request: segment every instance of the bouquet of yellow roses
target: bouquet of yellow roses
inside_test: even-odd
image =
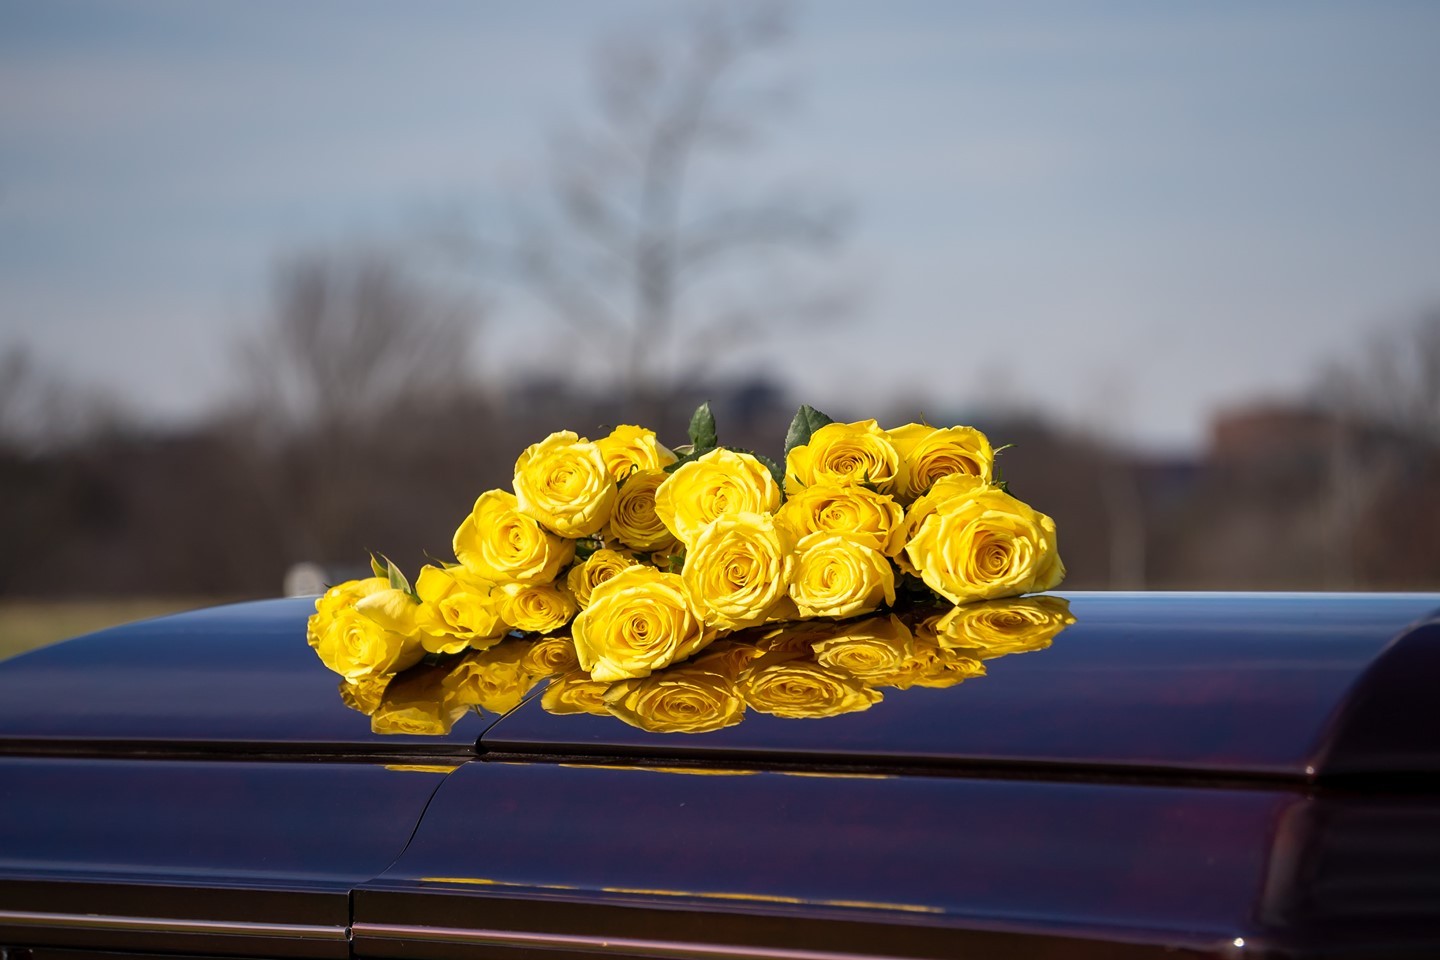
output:
[[[651,430],[625,424],[594,442],[567,431],[552,434],[519,455],[512,489],[483,492],[453,536],[455,562],[422,567],[413,585],[388,559],[372,559],[375,577],[336,585],[317,601],[307,637],[325,665],[343,677],[342,695],[359,708],[376,704],[392,678],[427,659],[433,666],[484,651],[485,670],[548,671],[571,662],[595,685],[637,680],[695,657],[731,633],[782,621],[847,619],[894,609],[905,602],[965,604],[1049,590],[1064,578],[1053,521],[1009,494],[995,474],[995,452],[982,432],[966,426],[940,428],[913,423],[886,431],[873,420],[839,424],[808,406],[800,407],[785,440],[784,469],[759,454],[720,446],[708,404],[691,418],[689,445],[667,449]],[[484,704],[487,695],[478,665],[467,674],[472,694],[449,703]],[[407,676],[406,684],[423,687],[423,675]],[[455,684],[459,670],[434,681]]]

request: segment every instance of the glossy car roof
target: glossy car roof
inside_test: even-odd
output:
[[[884,700],[863,712],[821,719],[784,719],[753,712],[738,726],[699,735],[650,734],[609,717],[549,715],[534,695],[505,717],[469,715],[442,738],[372,734],[368,718],[345,707],[336,692],[337,680],[318,660],[303,639],[309,600],[273,601],[224,607],[115,628],[0,663],[0,750],[15,752],[150,750],[462,755],[478,749],[488,754],[674,759],[678,761],[865,766],[1062,767],[1248,777],[1312,778],[1329,774],[1434,772],[1440,770],[1426,676],[1433,676],[1440,653],[1440,598],[1434,595],[1140,594],[1067,594],[1076,620],[1048,649],[989,661],[988,674],[947,689],[886,690]]]

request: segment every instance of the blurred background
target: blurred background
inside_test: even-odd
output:
[[[801,401],[839,418],[976,424],[1009,448],[1000,461],[1013,492],[1057,519],[1071,589],[1440,589],[1440,5],[1424,2],[1002,3],[643,0],[494,2],[0,2],[0,654],[135,615],[295,590],[357,574],[373,549],[411,568],[442,556],[478,492],[508,483],[518,451],[556,428],[593,436],[622,421],[654,425],[676,443],[696,402],[711,400],[724,442],[778,455],[787,422]]]

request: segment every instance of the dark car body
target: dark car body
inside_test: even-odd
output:
[[[307,600],[238,605],[117,628],[0,663],[0,945],[10,960],[122,960],[126,957],[549,958],[592,956],[830,960],[853,957],[1440,956],[1440,595],[1069,594],[1076,623],[1041,652],[1006,658],[976,683],[893,693],[865,712],[801,721],[758,714],[731,728],[690,736],[646,732],[605,717],[550,715],[533,695],[502,717],[471,713],[444,736],[382,736],[338,699],[333,677],[304,642]]]

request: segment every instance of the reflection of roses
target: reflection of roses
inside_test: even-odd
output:
[[[526,673],[536,676],[550,676],[578,669],[578,665],[573,642],[568,636],[553,636],[538,639],[533,642],[522,658],[521,667]]]
[[[638,562],[633,556],[608,549],[598,549],[583,561],[572,567],[567,576],[566,582],[578,606],[582,609],[588,606],[591,594],[595,586],[608,579],[621,570]]]
[[[985,675],[986,670],[973,651],[943,647],[935,641],[933,628],[938,618],[933,618],[918,626],[913,633],[912,652],[894,673],[868,678],[872,684],[905,689],[915,686],[934,688],[950,687],[971,678]]]
[[[652,430],[632,425],[619,425],[606,437],[596,442],[606,467],[613,479],[618,482],[626,480],[639,471],[660,470],[677,459],[674,453],[660,443]]]
[[[656,490],[656,512],[667,528],[688,547],[709,523],[721,516],[736,513],[772,513],[780,506],[780,491],[769,471],[755,457],[721,448],[712,451],[676,469]]]
[[[463,706],[476,705],[493,713],[504,713],[516,707],[539,680],[524,669],[523,662],[530,645],[526,640],[508,639],[487,650],[467,655],[461,662],[452,667],[444,680],[446,700]]]
[[[736,630],[763,622],[780,599],[785,597],[793,564],[791,537],[786,529],[778,526],[769,515],[755,513],[736,513],[723,516],[709,523],[695,539],[686,557],[682,575],[686,586],[705,622],[722,630]]]
[[[614,539],[636,551],[651,552],[670,548],[676,544],[675,537],[656,513],[656,490],[670,475],[659,469],[639,471],[630,475],[620,487],[606,534],[606,540]]]
[[[372,732],[383,734],[441,735],[449,732],[456,720],[466,712],[468,705],[450,696],[446,687],[447,671],[443,667],[421,666],[393,679],[385,690],[383,696],[371,713]]]
[[[453,544],[456,557],[475,577],[492,582],[549,583],[574,556],[574,542],[549,533],[534,518],[523,513],[515,496],[503,490],[490,490],[478,498],[470,514],[456,531]]]
[[[852,623],[836,624],[832,634],[813,644],[815,659],[823,666],[842,670],[867,683],[874,683],[902,671],[914,654],[911,630],[896,615],[873,617]]]
[[[1052,589],[1064,578],[1064,567],[1059,558],[1054,521],[1003,491],[976,478],[962,475],[950,475],[937,480],[930,492],[915,502],[906,521],[910,533],[901,564],[921,576],[931,589],[957,604]]]
[[[514,489],[521,510],[561,537],[576,538],[589,536],[598,532],[610,518],[616,494],[616,486],[598,446],[583,440],[571,431],[553,433],[544,440],[525,449],[517,460],[514,478]]]
[[[387,674],[356,682],[342,681],[338,688],[342,701],[348,708],[367,715],[372,715],[379,705],[385,690],[392,677]]]
[[[547,712],[558,715],[565,715],[583,713],[604,716],[610,715],[603,698],[611,683],[593,680],[584,670],[576,669],[562,674],[551,679],[541,698],[541,706]]]
[[[756,662],[740,676],[738,691],[749,707],[759,712],[790,718],[817,718],[864,710],[882,699],[882,695],[854,677],[803,659],[781,659],[771,662],[768,656]]]
[[[958,474],[975,476],[988,483],[992,476],[994,456],[990,443],[983,433],[971,427],[936,428],[926,425],[912,423],[886,432],[900,455],[900,471],[895,494],[908,502],[926,493],[935,482],[943,476]]]
[[[499,604],[490,584],[465,577],[463,567],[443,568],[427,565],[421,569],[414,588],[423,603],[415,615],[422,631],[420,639],[425,650],[430,653],[457,653],[469,647],[483,649],[499,641],[508,629],[500,615]]]
[[[681,577],[644,566],[628,567],[593,589],[590,606],[577,615],[571,628],[580,665],[596,680],[610,681],[645,676],[697,651],[713,638],[706,631]]]
[[[736,694],[734,679],[698,664],[687,663],[654,673],[644,678],[619,681],[611,686],[604,699],[609,712],[626,723],[648,731],[674,733],[698,733],[716,730],[739,723],[743,718],[746,703]]]
[[[891,497],[854,484],[816,484],[792,494],[777,515],[777,519],[792,530],[797,540],[818,532],[846,535],[865,542],[888,556],[893,556],[903,545],[903,508]]]
[[[871,612],[884,603],[893,604],[895,600],[894,571],[888,559],[867,542],[838,534],[816,533],[799,542],[790,594],[802,617],[843,617]]]
[[[870,484],[883,493],[890,492],[899,469],[899,456],[890,439],[874,419],[853,423],[830,423],[814,431],[806,444],[793,448],[787,458],[785,481],[786,493],[793,495],[805,487],[817,484]]]
[[[974,655],[982,659],[1047,648],[1055,635],[1076,621],[1064,598],[1044,596],[991,601],[957,606],[935,624],[937,642],[944,647],[974,648]]]

